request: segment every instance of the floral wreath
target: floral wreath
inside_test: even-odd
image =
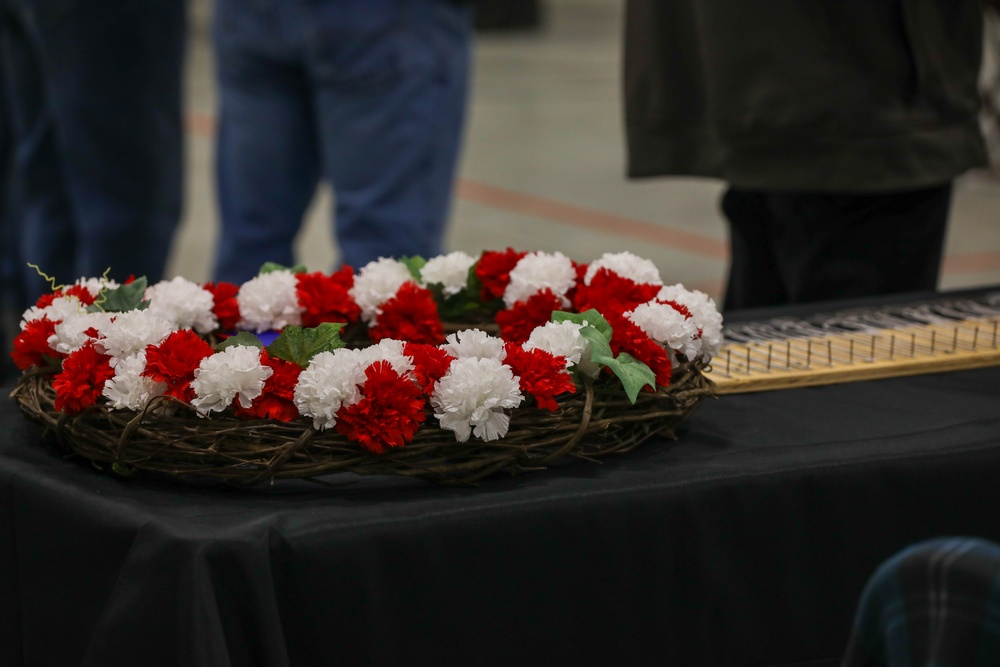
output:
[[[368,452],[379,454],[407,445],[422,427],[451,431],[456,442],[502,440],[507,435],[512,414],[529,406],[553,412],[586,381],[615,381],[633,405],[640,394],[670,386],[676,364],[695,361],[706,366],[722,343],[722,318],[711,297],[680,285],[664,285],[655,264],[630,253],[608,253],[588,265],[576,263],[560,253],[522,252],[509,249],[474,256],[458,251],[433,258],[379,259],[355,271],[347,266],[331,275],[270,264],[246,284],[196,283],[179,277],[149,286],[143,277],[118,283],[106,277],[81,279],[71,286],[55,287],[24,313],[11,356],[21,371],[50,379],[56,412],[72,416],[94,409],[143,412],[156,397],[170,397],[193,407],[201,417],[292,421],[305,419],[318,431],[333,429]],[[359,330],[368,336],[364,346],[347,346]]]

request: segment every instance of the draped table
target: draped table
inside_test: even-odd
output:
[[[475,488],[436,487],[416,480],[333,478],[331,488],[296,481],[245,490],[143,478],[121,479],[64,455],[5,399],[0,407],[0,665],[285,666],[438,663],[448,665],[835,665],[845,646],[859,592],[877,564],[904,546],[937,535],[972,535],[1000,541],[1000,367],[726,397],[705,401],[674,441],[655,441],[599,464],[572,459],[542,472],[487,480]]]

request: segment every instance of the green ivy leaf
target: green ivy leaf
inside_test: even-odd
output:
[[[94,304],[87,308],[88,312],[127,312],[133,310],[144,310],[150,303],[144,299],[148,281],[145,277],[141,277],[128,284],[122,285],[115,289],[103,291]]]
[[[246,331],[242,331],[228,338],[215,345],[215,351],[220,352],[230,347],[238,346],[255,347],[263,350],[263,345],[259,338],[251,332]]]
[[[414,256],[412,257],[403,257],[399,259],[406,267],[416,282],[421,283],[421,274],[422,268],[426,265],[427,260],[420,256]]]
[[[260,275],[277,271],[287,270],[294,274],[302,274],[307,273],[308,269],[304,264],[297,264],[291,267],[286,267],[280,264],[273,262],[265,262],[261,267],[258,273]]]
[[[655,374],[647,365],[624,352],[615,357],[609,344],[613,333],[612,327],[598,311],[593,309],[577,314],[560,311],[553,313],[552,320],[556,322],[569,321],[584,325],[579,332],[590,344],[592,361],[610,369],[620,380],[630,402],[634,404],[640,391],[647,385],[655,389]]]
[[[304,328],[292,325],[284,328],[278,337],[267,349],[269,355],[298,365],[304,369],[313,357],[322,352],[335,350],[346,346],[339,334],[345,325],[341,323],[322,323],[314,328]]]
[[[595,309],[590,309],[581,313],[571,313],[563,311],[553,311],[551,321],[558,322],[568,321],[582,325],[586,324],[593,327],[602,334],[605,340],[609,342],[612,336],[612,328],[610,324],[602,314]]]
[[[136,470],[135,468],[116,462],[112,462],[112,470],[117,474],[124,477],[130,477],[135,474]]]

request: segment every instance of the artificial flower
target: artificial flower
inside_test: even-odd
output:
[[[273,374],[272,369],[261,362],[261,348],[239,345],[233,345],[215,354],[204,358],[194,373],[194,379],[190,385],[196,397],[190,403],[202,414],[224,411],[237,399],[241,407],[248,408],[252,405],[253,400],[262,394],[265,381]]]
[[[573,305],[577,312],[583,312],[590,309],[594,309],[606,316],[611,313],[622,313],[654,298],[660,288],[659,283],[641,283],[606,268],[600,268],[584,285],[579,285],[574,295]]]
[[[690,359],[700,350],[701,344],[698,326],[687,309],[672,302],[651,301],[640,305],[633,310],[625,313],[625,317],[640,328],[656,342]]]
[[[500,329],[501,337],[506,341],[518,343],[522,343],[526,341],[534,329],[543,325],[551,319],[552,313],[562,307],[560,300],[550,289],[546,288],[534,294],[525,301],[521,301],[508,308],[497,313],[495,320]]]
[[[484,302],[502,298],[510,280],[510,272],[527,253],[516,251],[509,247],[504,251],[484,251],[476,264],[474,272],[481,285],[481,297]]]
[[[470,269],[476,262],[476,258],[464,252],[458,251],[430,259],[421,269],[421,280],[426,285],[441,285],[444,296],[453,296],[465,289],[468,283]]]
[[[86,312],[86,305],[75,296],[57,296],[52,299],[40,299],[37,305],[30,308],[23,313],[20,325],[23,329],[29,321],[38,319],[47,318],[53,322],[60,322],[72,316]]]
[[[99,332],[109,323],[114,314],[99,311],[95,312],[82,312],[71,315],[56,324],[53,334],[49,340],[49,346],[62,354],[69,354],[77,350],[86,344],[93,341],[99,336]]]
[[[100,318],[95,326],[98,332],[97,343],[102,350],[114,359],[134,355],[151,345],[157,345],[177,329],[174,325],[155,312],[147,309],[108,314],[108,318]]]
[[[301,325],[301,314],[296,291],[297,279],[291,271],[283,269],[261,274],[242,285],[239,290],[237,300],[242,319],[239,324],[239,328],[260,333],[271,330],[281,330],[288,325]]]
[[[396,259],[380,258],[365,265],[354,279],[354,283],[348,292],[361,309],[361,318],[370,326],[376,326],[381,305],[393,297],[404,283],[415,280],[406,265]]]
[[[331,276],[320,272],[298,274],[296,290],[299,304],[302,311],[301,318],[303,327],[315,327],[324,322],[347,323],[356,321],[360,315],[360,308],[350,295],[349,291],[353,284],[353,274],[348,266]]]
[[[700,337],[696,339],[700,344],[700,349],[696,350],[692,358],[699,357],[710,359],[717,354],[723,343],[723,318],[713,299],[702,291],[686,289],[682,283],[669,286],[664,286],[658,293],[656,297],[657,301],[669,301],[683,305],[691,314],[701,333]]]
[[[300,413],[311,418],[316,429],[322,430],[335,426],[337,421],[337,414],[343,405],[350,405],[362,399],[358,385],[363,381],[363,373],[368,364],[361,351],[344,348],[331,351],[322,352],[313,357],[309,364],[301,373],[294,392],[294,402]]]
[[[441,347],[433,345],[407,342],[403,348],[404,354],[412,359],[413,364],[412,377],[427,395],[431,394],[437,381],[444,376],[454,359],[446,350]]]
[[[56,323],[45,317],[27,322],[13,341],[11,356],[18,369],[24,370],[32,366],[42,367],[65,356],[51,348],[49,344],[49,339],[54,336]]]
[[[220,322],[213,311],[214,303],[214,294],[198,284],[178,276],[169,281],[162,281],[147,288],[145,297],[149,301],[148,312],[172,324],[175,329],[191,328],[200,334],[207,334],[218,328]]]
[[[239,287],[233,283],[223,282],[216,283],[210,282],[204,285],[204,289],[210,292],[213,297],[213,303],[212,310],[219,323],[220,328],[226,331],[232,331],[236,329],[241,319],[238,300]]]
[[[566,358],[555,356],[544,350],[537,348],[526,350],[517,344],[507,343],[505,362],[519,379],[520,390],[533,396],[539,408],[555,411],[560,407],[554,398],[565,393],[575,393],[576,387],[571,376],[566,369]]]
[[[469,329],[450,334],[447,338],[443,349],[454,358],[493,358],[502,361],[505,353],[503,340],[497,337],[488,334],[478,329]]]
[[[657,386],[669,386],[672,375],[672,363],[666,348],[655,341],[638,326],[626,317],[616,314],[607,318],[613,329],[612,338],[610,342],[611,349],[616,356],[624,352],[644,363],[651,369],[655,376]]]
[[[285,422],[291,421],[298,417],[299,413],[294,401],[294,391],[302,370],[297,364],[270,356],[265,350],[260,356],[260,362],[273,372],[265,381],[260,395],[252,401],[251,407],[244,407],[239,401],[235,407],[235,412],[238,416],[262,419],[272,419]]]
[[[600,270],[606,270],[639,284],[649,284],[662,285],[663,283],[656,265],[652,261],[640,257],[629,252],[621,252],[617,253],[606,253],[599,259],[589,264],[584,277],[584,283],[589,285]]]
[[[204,359],[214,353],[213,347],[191,330],[183,329],[172,333],[157,345],[151,345],[146,350],[146,367],[142,373],[143,376],[165,384],[164,394],[177,398],[189,404],[194,398],[194,393],[191,387],[195,371]]]
[[[503,293],[504,304],[508,308],[519,302],[525,302],[532,296],[544,290],[548,290],[558,299],[562,307],[567,307],[570,303],[566,296],[576,283],[576,270],[571,260],[561,253],[531,252],[521,258],[509,274],[509,282]]]
[[[590,343],[579,333],[584,325],[568,321],[561,322],[549,322],[544,325],[533,330],[527,341],[523,345],[525,350],[540,349],[553,355],[566,359],[567,366],[582,374],[592,378],[596,378],[600,371],[600,365],[592,360]]]
[[[102,394],[106,381],[115,375],[110,365],[110,357],[99,352],[92,342],[88,342],[67,356],[63,361],[61,371],[53,379],[53,389],[56,395],[54,403],[55,410],[69,414],[75,414],[94,404]]]
[[[392,338],[406,340],[413,342],[435,344],[444,341],[444,329],[436,304],[430,291],[409,280],[400,286],[395,295],[380,305],[377,320],[370,327],[368,332],[371,339],[376,342],[386,338]]]
[[[362,399],[341,409],[336,429],[351,440],[359,443],[366,449],[375,453],[384,453],[389,447],[401,447],[412,440],[421,423],[426,419],[425,399],[419,387],[406,377],[396,372],[388,361],[379,360],[365,368],[365,380],[361,389]]]
[[[466,442],[472,434],[484,441],[493,441],[505,436],[509,427],[509,415],[504,411],[517,407],[523,401],[518,378],[514,376],[510,368],[495,358],[466,357],[457,359],[451,365],[447,373],[436,384],[430,400],[441,428],[453,431],[458,442]]]
[[[107,380],[101,395],[107,399],[112,408],[138,411],[144,409],[151,399],[164,393],[166,385],[143,375],[146,365],[146,359],[144,350],[130,356],[119,359],[114,368],[114,376]]]

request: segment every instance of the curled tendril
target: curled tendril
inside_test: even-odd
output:
[[[103,312],[104,310],[103,306],[107,299],[109,276],[111,270],[109,266],[101,276],[101,288],[93,304],[93,306]]]
[[[28,262],[27,266],[33,269],[47,282],[48,282],[53,292],[62,291],[65,287],[65,285],[59,285],[54,277],[48,275],[41,270],[39,266]]]

